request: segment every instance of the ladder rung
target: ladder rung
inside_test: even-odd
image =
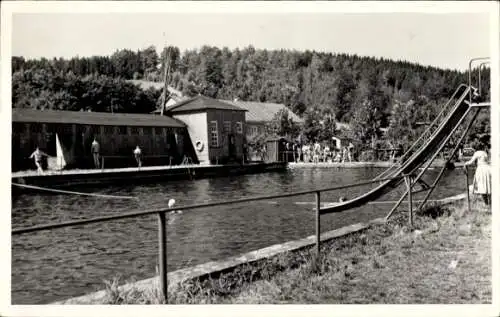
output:
[[[414,191],[412,191],[412,194],[416,194],[418,193],[427,191],[431,189],[432,187],[432,186],[428,188],[424,188]]]
[[[480,103],[473,103],[469,106],[472,107],[490,107],[491,103],[490,105],[490,102],[484,102]]]

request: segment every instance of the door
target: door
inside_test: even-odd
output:
[[[234,158],[236,153],[235,152],[235,138],[233,134],[230,134],[229,137],[229,156],[230,158]]]

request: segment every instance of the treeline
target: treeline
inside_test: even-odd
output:
[[[307,138],[319,138],[326,118],[333,118],[334,122],[345,122],[351,124],[353,136],[364,142],[380,139],[383,135],[382,131],[388,129],[385,135],[394,141],[411,142],[422,127],[416,123],[430,121],[461,83],[467,83],[467,73],[423,66],[406,62],[343,54],[336,54],[311,51],[275,50],[264,50],[247,47],[243,49],[231,49],[205,46],[198,50],[187,50],[182,52],[176,47],[166,47],[159,56],[152,46],[140,51],[120,50],[109,56],[77,57],[70,59],[51,59],[26,60],[21,57],[13,57],[12,62],[14,96],[14,106],[36,106],[41,103],[32,100],[44,95],[52,95],[50,104],[60,109],[77,109],[81,107],[99,107],[100,111],[109,111],[116,105],[115,111],[147,112],[156,106],[158,92],[141,92],[124,81],[128,79],[141,79],[161,82],[167,55],[170,69],[169,84],[189,96],[199,94],[222,99],[238,98],[244,100],[282,103],[305,119],[305,126],[302,132]],[[489,69],[484,69],[483,87],[489,87]],[[489,126],[489,116],[482,116],[483,131]],[[53,80],[46,78],[38,80],[40,76],[58,78]],[[93,92],[86,96],[88,85]],[[112,86],[116,87],[115,93],[110,92]],[[484,98],[489,99],[489,88]],[[35,93],[27,92],[32,89],[39,90]],[[123,98],[121,90],[128,91]]]
[[[81,111],[108,112],[139,113],[149,113],[156,109],[157,103],[161,92],[154,89],[144,91],[138,87],[120,78],[115,78],[104,75],[94,74],[81,77],[76,75],[71,71],[66,73],[62,71],[52,72],[45,69],[24,69],[15,72],[12,77],[12,99],[13,107],[20,108],[47,109]]]

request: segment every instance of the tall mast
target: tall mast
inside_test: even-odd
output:
[[[168,94],[168,79],[170,71],[170,51],[165,42],[165,47],[164,68],[164,75],[163,82],[164,80],[163,94],[163,98],[161,101],[161,114],[163,117],[164,110],[166,107],[167,100]]]

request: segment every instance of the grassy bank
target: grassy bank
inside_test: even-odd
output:
[[[169,289],[168,302],[172,304],[216,303],[221,304],[272,304],[285,303],[360,304],[364,303],[425,304],[491,303],[491,212],[479,203],[474,202],[471,213],[461,202],[452,205],[431,207],[415,216],[415,230],[411,231],[407,226],[407,214],[400,212],[386,224],[373,226],[363,231],[323,243],[321,256],[317,261],[310,249],[282,255],[257,263],[237,268],[233,271],[206,279],[185,282]],[[133,289],[122,292],[118,287],[118,280],[107,284],[107,294],[103,304],[155,304],[162,303],[157,287],[144,291]]]

